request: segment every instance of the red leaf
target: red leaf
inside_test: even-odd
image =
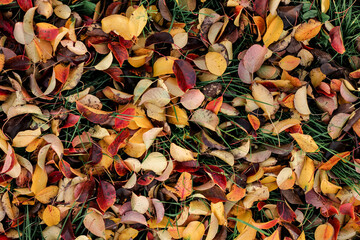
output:
[[[121,75],[123,74],[122,70],[118,67],[111,67],[106,70],[103,71],[108,74],[111,78],[117,82],[122,82],[122,80]]]
[[[130,134],[128,130],[129,129],[124,129],[126,130],[122,130],[115,139],[108,147],[108,151],[112,156],[116,155],[120,147],[121,143],[123,143],[124,142],[126,138],[128,138]]]
[[[254,0],[253,5],[254,11],[259,15],[264,18],[266,17],[266,13],[268,8],[268,0]]]
[[[194,87],[196,83],[196,75],[195,71],[189,62],[180,59],[174,61],[173,70],[177,80],[179,88],[183,91],[185,92],[185,91]]]
[[[145,43],[145,47],[147,47],[153,44],[165,43],[169,43],[170,44],[174,43],[172,36],[172,35],[167,32],[158,32],[153,34],[148,37],[147,38]]]
[[[105,15],[105,16],[114,15],[112,14],[117,14],[124,3],[121,1],[117,2],[114,2],[109,5],[106,10]]]
[[[64,176],[68,178],[74,178],[76,175],[71,171],[71,167],[69,163],[63,160],[61,160],[59,164],[59,167]]]
[[[13,33],[14,29],[13,24],[12,24],[8,21],[5,19],[3,19],[3,17],[1,13],[0,14],[0,29],[1,29],[9,35],[7,36],[11,36],[11,38],[14,38]]]
[[[3,5],[9,4],[10,3],[14,1],[12,0],[0,0],[0,4]]]
[[[328,222],[333,226],[334,230],[334,234],[332,240],[337,240],[338,234],[339,236],[340,229],[341,227],[340,222],[336,217],[332,217],[328,219]]]
[[[114,129],[118,131],[121,129],[126,128],[129,124],[130,122],[136,114],[136,110],[133,108],[128,108],[121,113],[115,118],[115,122]]]
[[[321,212],[320,210],[321,214],[325,217],[328,217],[334,215],[334,214],[338,214],[338,210],[334,207],[332,202],[328,199],[315,192],[314,190],[311,190],[305,194],[305,197],[306,203],[311,204],[317,208],[320,208]]]
[[[92,165],[94,165],[100,162],[102,158],[102,148],[95,142],[94,142],[91,147],[89,153],[89,157],[88,162]]]
[[[198,191],[203,195],[210,201],[214,203],[222,202],[226,202],[227,200],[226,196],[223,190],[221,190],[221,188],[216,185],[215,184],[212,188],[202,191]]]
[[[53,184],[53,183],[57,183],[61,179],[63,178],[63,174],[59,171],[55,171],[51,172],[48,176],[48,183]]]
[[[111,183],[104,181],[100,180],[97,196],[97,198],[96,200],[101,210],[104,211],[104,212],[114,204],[116,199],[116,193],[115,188]]]
[[[334,49],[336,51],[341,54],[342,54],[346,51],[344,45],[342,36],[340,26],[335,26],[337,27],[332,28],[330,32],[329,33],[331,45]]]
[[[62,129],[69,128],[75,126],[81,117],[81,116],[70,113],[69,114],[64,125],[60,128]]]
[[[347,203],[340,205],[339,210],[341,214],[348,215],[354,220],[355,220],[355,216],[354,207],[352,203]]]
[[[256,223],[252,223],[253,225],[254,226],[260,229],[269,229],[275,226],[279,221],[279,219],[277,218],[270,221],[261,223],[254,222]]]
[[[279,215],[281,219],[282,220],[288,222],[293,222],[296,217],[296,215],[294,211],[290,208],[286,202],[282,202],[281,201],[277,202],[277,210]]]
[[[216,166],[212,165],[207,165],[209,166],[204,167],[204,170],[210,175],[214,182],[224,190],[226,189],[226,184],[227,182],[225,174],[223,170]]]
[[[61,238],[64,240],[74,240],[75,238],[75,237],[72,226],[71,219],[71,214],[70,214],[67,219],[64,225],[63,226],[61,234]]]
[[[25,12],[27,12],[29,9],[33,7],[33,5],[32,0],[17,0],[17,2],[21,9]]]
[[[78,184],[76,186],[74,190],[74,196],[76,200],[77,198],[77,202],[81,202],[81,203],[85,202],[90,198],[93,196],[95,189],[95,183],[94,179],[90,179],[92,180],[85,181]]]
[[[97,124],[103,124],[110,120],[112,116],[112,112],[107,112],[100,110],[94,109],[86,106],[80,102],[78,101],[76,101],[76,107],[80,114],[90,121],[91,122]]]
[[[209,110],[215,113],[215,114],[219,114],[217,113],[219,112],[223,102],[223,96],[221,96],[211,101],[207,104],[205,109]]]
[[[4,69],[9,70],[25,71],[29,69],[30,67],[30,59],[25,56],[19,55],[14,57],[13,57],[9,59],[5,62]]]
[[[124,162],[119,156],[115,156],[114,159],[114,167],[116,172],[120,177],[124,176],[129,172],[131,171]]]
[[[128,59],[129,56],[128,53],[127,49],[120,43],[116,42],[112,42],[108,44],[108,46],[111,51],[119,63],[120,67],[122,66],[124,61]]]
[[[156,174],[152,171],[149,171],[145,172],[142,176],[141,175],[137,181],[138,184],[143,186],[147,186],[148,185],[153,181],[156,176]]]
[[[175,164],[174,170],[180,172],[196,172],[200,167],[198,161],[194,160],[196,161],[177,162],[177,161],[174,162]]]

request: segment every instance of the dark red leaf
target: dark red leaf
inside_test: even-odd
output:
[[[117,60],[119,63],[120,67],[122,67],[124,61],[128,59],[129,56],[128,53],[127,49],[120,43],[116,42],[112,42],[108,44],[109,49],[110,49],[114,56]]]
[[[101,210],[104,211],[104,212],[114,204],[116,199],[116,192],[115,188],[111,183],[104,181],[100,180],[99,185],[97,196],[97,198],[96,200]]]
[[[94,165],[100,162],[102,158],[102,148],[95,142],[94,142],[91,147],[89,153],[89,157],[88,162],[92,165]]]
[[[281,219],[282,220],[288,222],[293,222],[296,217],[296,215],[294,211],[289,207],[287,203],[282,201],[278,201],[277,204],[277,210],[279,215]]]
[[[162,17],[166,20],[170,22],[172,19],[172,15],[168,8],[165,0],[159,0],[158,3],[159,10]]]
[[[173,70],[175,75],[177,79],[178,85],[182,91],[186,92],[185,91],[194,87],[196,83],[196,75],[195,71],[189,62],[186,61],[181,59],[179,59],[174,61]]]
[[[67,218],[67,219],[64,225],[63,226],[61,234],[61,238],[64,240],[74,240],[75,238],[75,236],[73,230],[70,215],[71,217],[71,213]]]
[[[210,201],[214,203],[221,202],[226,202],[227,200],[226,196],[224,192],[221,188],[216,185],[213,186],[213,187],[203,191],[198,191],[203,195]]]
[[[31,63],[29,58],[25,56],[19,55],[15,57],[13,57],[9,59],[5,62],[4,69],[9,70],[25,71],[29,69],[30,67],[30,63]]]
[[[169,43],[170,44],[174,43],[172,36],[167,32],[159,32],[151,35],[147,38],[145,43],[145,47],[147,47],[153,44],[165,43]]]
[[[106,73],[114,80],[117,82],[122,82],[121,74],[122,76],[123,74],[122,70],[118,67],[111,67],[103,71]]]
[[[114,2],[109,5],[106,10],[105,15],[105,16],[109,16],[115,14],[117,14],[124,3],[123,1],[117,1],[119,2]]]
[[[76,125],[81,117],[81,116],[70,113],[69,114],[64,125],[60,128],[63,129],[64,129],[72,127]]]
[[[138,178],[137,183],[140,185],[144,186],[148,185],[153,181],[156,176],[156,174],[152,171],[148,171],[143,174],[143,175]]]
[[[48,181],[50,184],[57,183],[61,179],[63,178],[63,174],[59,171],[55,171],[51,172],[48,176]]]
[[[77,202],[81,202],[81,203],[85,202],[90,198],[92,197],[95,191],[95,183],[94,179],[90,179],[92,180],[85,181],[78,184],[76,186],[74,190],[74,196],[76,200],[77,198]]]
[[[264,18],[266,17],[266,13],[268,8],[268,0],[254,0],[253,5],[254,11],[259,15]]]
[[[332,217],[328,219],[328,222],[333,226],[334,230],[334,234],[332,240],[337,240],[338,234],[339,236],[340,228],[341,228],[340,221],[339,222],[338,218],[334,217]]]
[[[300,198],[298,194],[293,191],[295,190],[290,189],[288,190],[280,190],[281,193],[286,199],[290,204],[303,204],[303,203]]]
[[[126,138],[128,138],[130,134],[128,129],[125,129],[121,131],[115,139],[108,147],[108,151],[112,156],[116,155],[120,147],[121,143],[123,143],[124,142]]]
[[[33,5],[32,0],[17,0],[17,2],[22,10],[25,12],[27,12],[31,7],[32,9]]]
[[[195,172],[199,170],[200,166],[198,162],[199,161],[192,161],[180,162],[174,161],[174,170],[180,172]]]
[[[204,167],[204,169],[212,178],[215,184],[216,184],[222,188],[224,191],[226,188],[226,184],[227,182],[224,170],[216,166],[212,165],[208,165]]]
[[[68,178],[74,178],[76,175],[71,171],[71,167],[69,163],[63,160],[62,159],[59,163],[59,167],[64,176]]]
[[[0,14],[0,29],[3,30],[3,31],[6,35],[11,37],[12,39],[13,37],[13,33],[14,29],[13,24],[8,21],[9,20],[4,19],[1,13]]]
[[[136,113],[136,110],[133,108],[128,108],[121,113],[115,118],[115,122],[114,129],[118,131],[122,129],[127,127],[129,125],[130,121],[131,120],[132,120]]]
[[[315,192],[314,190],[311,190],[305,194],[305,199],[306,203],[310,204],[316,207],[316,208],[320,208],[320,210],[321,214],[325,217],[329,217],[335,214],[338,214],[338,210],[334,207],[332,202],[328,199]]]
[[[298,238],[300,235],[301,234],[301,230],[294,225],[290,223],[284,222],[282,224],[288,231],[292,238],[293,239],[298,239]]]

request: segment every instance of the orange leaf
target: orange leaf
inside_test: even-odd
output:
[[[223,102],[223,96],[221,96],[218,98],[213,100],[208,103],[205,109],[209,110],[215,113],[215,115],[216,113],[217,115],[220,110],[221,106]]]
[[[327,171],[331,170],[333,166],[334,166],[342,159],[350,155],[350,154],[349,150],[348,152],[344,152],[337,154],[332,157],[326,162],[322,164],[319,168],[319,169],[323,170],[327,170]]]
[[[165,186],[168,190],[178,195],[179,196],[181,201],[185,200],[192,192],[192,183],[191,174],[187,172],[183,172],[180,176],[175,187],[176,188],[170,188],[172,187]]]

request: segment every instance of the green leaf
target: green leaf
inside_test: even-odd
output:
[[[311,10],[309,11],[308,11],[303,14],[303,18],[307,20],[308,19],[312,18],[317,17],[318,13],[318,11],[316,10]]]

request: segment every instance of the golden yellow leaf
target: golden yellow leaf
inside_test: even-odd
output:
[[[210,72],[211,73],[215,75],[220,76],[224,73],[227,67],[227,63],[225,59],[220,53],[216,52],[209,52],[205,55],[205,59],[206,65]]]
[[[311,39],[317,35],[320,31],[321,29],[322,23],[316,20],[312,19],[311,19],[306,23],[304,23],[299,26],[295,31],[295,35],[294,36],[297,41],[303,41]]]
[[[52,185],[52,186],[47,187],[43,189],[37,193],[34,194],[36,194],[35,197],[37,200],[44,204],[47,204],[54,200],[55,197],[57,196],[59,189],[57,186]],[[36,170],[35,171],[36,173]]]
[[[271,22],[264,36],[263,37],[264,45],[267,47],[278,40],[280,36],[283,31],[284,25],[282,19],[278,16],[276,16]]]
[[[57,225],[60,221],[60,211],[57,207],[50,205],[48,205],[45,209],[43,213],[43,220],[47,226],[52,226]]]
[[[292,133],[294,134],[290,134],[296,141],[302,150],[306,152],[316,152],[319,148],[318,146],[311,136],[309,135],[298,133]]]

